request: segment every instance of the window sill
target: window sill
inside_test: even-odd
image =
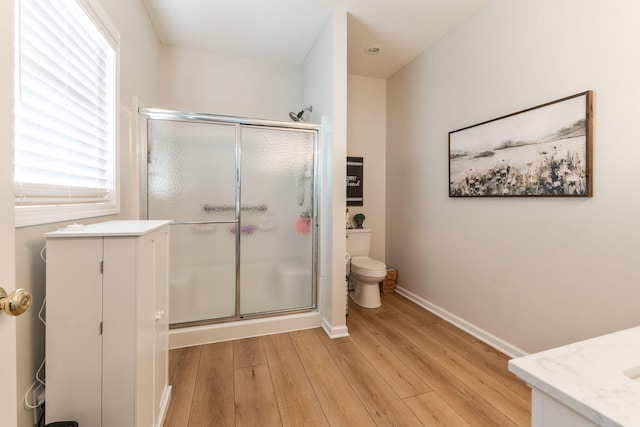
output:
[[[72,205],[66,206],[62,205],[50,206],[15,206],[15,228],[47,224],[101,216],[118,214],[120,211],[119,206],[112,204],[105,204],[101,205]]]

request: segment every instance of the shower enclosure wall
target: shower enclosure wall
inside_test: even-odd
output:
[[[317,125],[258,120],[153,109],[140,109],[143,152],[141,156],[143,218],[171,220],[170,287],[170,323],[172,328],[238,320],[314,310],[316,306],[317,211],[315,186]]]

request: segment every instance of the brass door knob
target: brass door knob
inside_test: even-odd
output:
[[[4,289],[0,287],[0,313],[3,311],[9,315],[16,316],[25,312],[31,304],[32,298],[30,293],[23,289],[17,289],[9,294],[8,295]]]

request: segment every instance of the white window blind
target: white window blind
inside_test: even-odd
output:
[[[22,225],[65,220],[117,212],[116,174],[115,163],[117,129],[116,112],[118,36],[101,11],[90,3],[82,2],[82,6],[75,0],[20,0],[16,39],[15,137],[14,170],[16,217],[17,225],[25,211],[40,211],[36,219],[27,220]]]

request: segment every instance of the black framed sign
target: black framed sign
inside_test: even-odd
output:
[[[347,206],[363,206],[363,157],[347,157],[346,188],[346,202]]]
[[[455,131],[449,132],[449,197],[529,197],[533,196],[554,197],[592,197],[592,91],[581,93]]]

